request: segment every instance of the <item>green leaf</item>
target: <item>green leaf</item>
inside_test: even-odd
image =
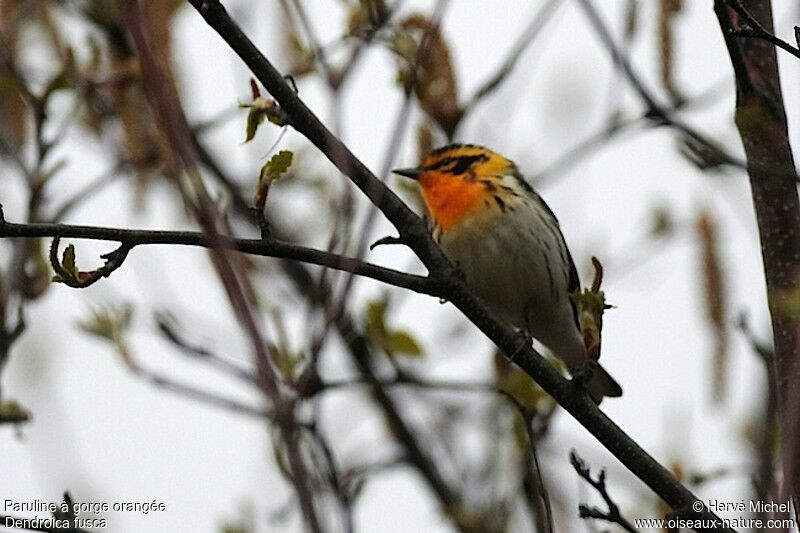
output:
[[[599,359],[601,341],[602,319],[604,311],[612,307],[606,303],[604,291],[599,290],[595,292],[589,289],[584,289],[583,292],[576,290],[570,295],[577,308],[578,314],[578,318],[584,340],[589,356],[595,360]]]
[[[272,183],[288,170],[292,163],[293,157],[293,152],[286,150],[282,150],[274,155],[261,168],[258,184],[254,200],[255,207],[261,211],[264,207],[269,189]]]
[[[282,375],[290,381],[294,379],[296,370],[304,359],[304,355],[293,351],[285,346],[279,346],[270,342],[268,345],[269,352],[272,358]]]
[[[62,260],[62,266],[64,270],[70,273],[74,273],[76,278],[78,272],[75,259],[76,259],[74,245],[70,244],[66,248],[63,253]]]
[[[268,162],[263,165],[260,172],[259,187],[268,186],[279,178],[290,168],[293,160],[293,152],[288,150],[282,150],[272,156]]]
[[[125,304],[117,307],[106,307],[94,309],[89,318],[78,322],[78,326],[84,331],[89,334],[111,342],[120,348],[125,348],[124,336],[131,323],[133,311],[131,304]]]
[[[610,307],[606,304],[605,295],[603,291],[594,292],[589,289],[584,289],[582,293],[578,290],[574,291],[571,295],[571,297],[580,312],[587,312],[595,316],[602,315],[603,311]]]
[[[420,357],[424,354],[419,344],[409,331],[392,329],[387,323],[387,313],[389,306],[388,297],[385,295],[380,298],[368,302],[364,318],[366,336],[378,347],[390,355],[402,355],[408,357]]]
[[[421,357],[423,353],[422,349],[414,338],[409,332],[403,331],[393,331],[386,340],[385,345],[386,350],[393,354],[402,354],[411,357]]]
[[[266,119],[271,123],[279,125],[286,125],[286,119],[275,102],[264,97],[259,96],[251,102],[238,104],[240,108],[250,109],[247,117],[246,126],[246,135],[245,144],[254,138],[258,128]]]
[[[69,285],[81,283],[80,273],[76,265],[76,258],[74,245],[70,244],[63,250],[62,259],[60,267],[60,272],[55,275],[51,281],[63,283]]]
[[[246,125],[246,136],[245,143],[249,142],[254,138],[258,128],[263,122],[266,117],[266,112],[255,106],[252,106],[247,116]]]
[[[385,336],[386,331],[385,316],[388,305],[387,299],[383,296],[381,299],[368,301],[365,316],[365,323],[367,335],[371,338],[376,339]]]

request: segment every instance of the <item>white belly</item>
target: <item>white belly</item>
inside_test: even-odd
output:
[[[443,251],[464,275],[467,283],[484,302],[512,325],[528,332],[569,363],[584,361],[583,343],[575,323],[568,291],[569,274],[566,249],[559,231],[545,225],[541,216],[528,205],[520,203],[503,212],[493,207],[440,234],[439,240]]]

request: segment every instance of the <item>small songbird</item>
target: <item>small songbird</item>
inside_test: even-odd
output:
[[[397,174],[417,180],[434,227],[433,234],[446,256],[463,273],[466,283],[488,306],[521,331],[536,338],[562,360],[572,374],[589,369],[590,376],[585,386],[596,404],[605,396],[618,397],[623,393],[620,385],[599,365],[589,363],[571,293],[581,287],[577,271],[554,213],[524,179],[512,161],[484,147],[464,144],[453,144],[433,150],[417,168],[393,170]]]

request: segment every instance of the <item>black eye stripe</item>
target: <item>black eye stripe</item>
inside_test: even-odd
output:
[[[484,161],[488,159],[485,155],[478,155],[476,156],[470,156],[462,157],[458,158],[456,163],[452,170],[453,174],[461,174],[466,173],[476,162]]]
[[[454,174],[465,174],[475,163],[488,160],[489,159],[486,155],[480,154],[477,155],[450,157],[444,158],[427,167],[430,170],[442,169],[453,163],[455,163],[452,167],[441,171]]]
[[[429,170],[434,170],[439,169],[453,162],[455,160],[452,158],[445,158],[438,161],[433,164],[426,167]]]

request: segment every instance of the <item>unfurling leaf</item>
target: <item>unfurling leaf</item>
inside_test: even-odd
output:
[[[52,241],[49,254],[50,265],[56,273],[51,281],[63,283],[74,288],[86,288],[104,277],[108,276],[122,265],[132,246],[123,243],[114,251],[101,255],[105,259],[105,263],[102,267],[89,271],[79,271],[76,266],[74,245],[68,245],[64,251],[61,260],[58,259],[60,236],[55,236]]]
[[[265,204],[269,188],[271,184],[287,172],[291,165],[293,160],[293,152],[286,150],[282,150],[271,157],[261,168],[254,203],[257,209],[262,210]]]
[[[246,137],[244,142],[246,143],[250,141],[255,137],[258,127],[266,119],[266,113],[262,106],[267,101],[263,97],[259,97],[254,100],[252,104],[240,104],[240,108],[247,108],[251,109],[248,113],[246,123]]]
[[[122,339],[124,333],[130,325],[132,318],[132,308],[130,304],[126,304],[119,307],[110,307],[98,308],[92,311],[92,316],[88,319],[79,323],[79,327],[86,332],[103,339],[111,341],[115,343]]]
[[[52,279],[53,282],[58,282],[63,283],[69,286],[79,286],[82,282],[81,274],[78,270],[76,265],[75,250],[74,245],[69,244],[63,252],[61,262],[53,265],[56,274]]]
[[[584,289],[581,293],[578,289],[572,293],[571,297],[577,308],[579,321],[585,344],[589,358],[596,361],[599,357],[599,353],[601,344],[602,320],[602,315],[606,308],[608,307],[605,302],[605,296],[603,291],[594,292],[589,289]]]
[[[278,125],[285,125],[287,121],[280,108],[274,100],[268,99],[262,96],[257,96],[252,102],[239,104],[239,108],[250,110],[247,117],[246,124],[246,133],[245,144],[254,138],[258,128],[266,118],[271,123]]]
[[[266,182],[267,186],[276,180],[291,167],[293,156],[293,152],[286,150],[282,150],[271,157],[269,161],[266,164],[262,166],[260,173],[260,185]]]
[[[388,300],[385,296],[379,299],[368,301],[365,315],[366,329],[367,335],[371,338],[383,337],[386,333],[385,316],[388,305]]]
[[[612,307],[606,303],[605,294],[600,288],[602,282],[603,272],[602,266],[597,258],[591,257],[595,270],[595,277],[591,288],[577,289],[571,293],[570,297],[575,305],[588,358],[594,361],[598,361],[600,357],[602,338],[603,315],[606,310]]]
[[[75,258],[75,252],[74,245],[70,244],[66,248],[63,253],[62,262],[62,266],[64,270],[75,275],[76,279],[78,272],[76,267]]]
[[[391,353],[396,354],[401,354],[413,357],[418,357],[422,355],[422,349],[414,338],[409,332],[403,331],[393,331],[388,337],[386,341],[386,350]]]
[[[125,336],[132,320],[133,308],[129,303],[116,307],[99,307],[93,310],[90,317],[77,323],[81,330],[89,334],[112,343],[119,353],[126,365],[134,367],[127,344]]]
[[[387,312],[389,308],[389,298],[385,295],[379,299],[368,302],[365,314],[365,331],[367,336],[376,346],[380,348],[390,356],[401,355],[407,357],[421,357],[425,354],[416,339],[408,331],[392,329],[387,322]]]

